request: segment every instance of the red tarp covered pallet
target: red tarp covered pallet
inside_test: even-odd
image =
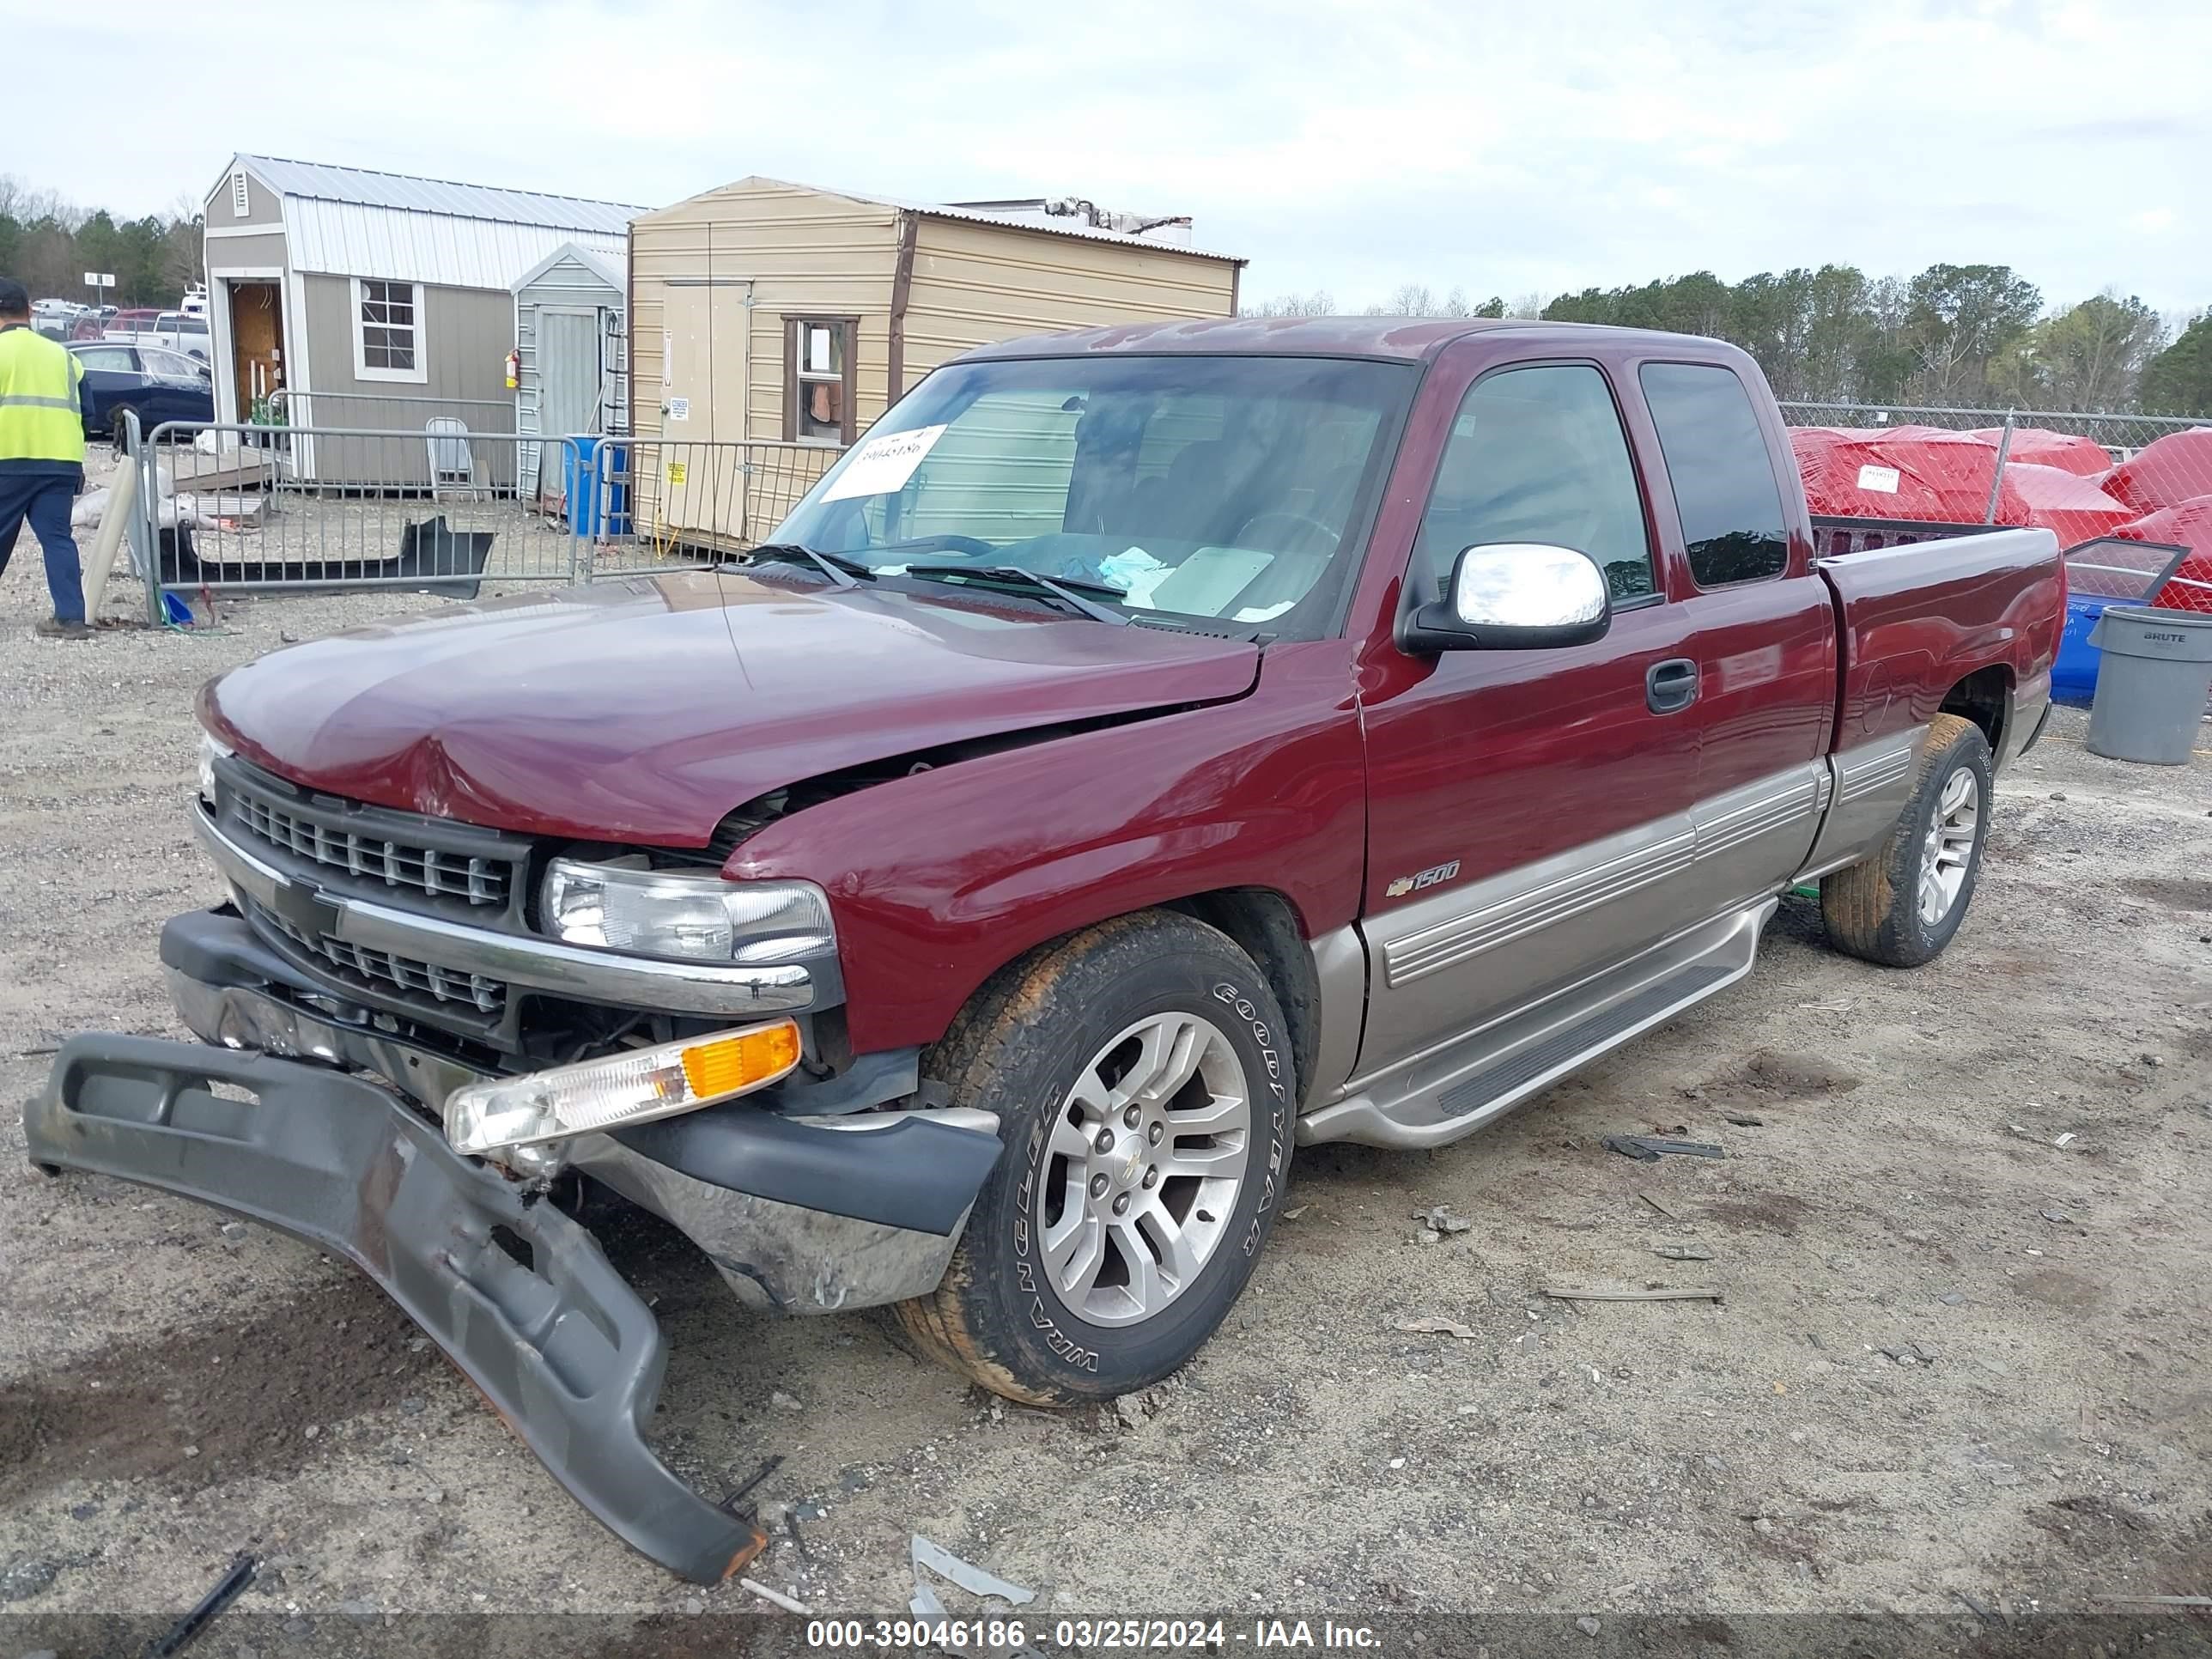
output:
[[[2112,456],[2103,447],[2086,437],[2039,428],[2015,428],[2007,453],[2008,461],[2055,467],[2091,479],[2100,477],[2112,465]],[[1987,444],[1994,451],[2002,441],[2001,428],[1983,428],[1960,434]]]
[[[1817,516],[1864,518],[1971,526],[1986,521],[1997,444],[1983,435],[1920,427],[1889,428],[1795,428],[1790,434],[1811,512]],[[2048,465],[2008,462],[1996,504],[1995,526],[2051,527],[2065,547],[2111,532],[2133,515],[2081,473]]]
[[[2184,429],[2159,439],[2107,472],[2100,482],[2105,491],[2140,514],[2180,505],[2197,497],[2212,495],[2212,427]]]
[[[2165,609],[2212,612],[2212,493],[2150,513],[2116,529],[2112,535],[2125,539],[2187,547],[2189,553],[2150,603]]]

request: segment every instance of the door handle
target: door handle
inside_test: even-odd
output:
[[[1694,702],[1699,690],[1699,674],[1697,664],[1689,659],[1672,659],[1656,663],[1646,672],[1647,706],[1651,712],[1662,714],[1677,712]]]

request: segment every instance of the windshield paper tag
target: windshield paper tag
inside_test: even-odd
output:
[[[1893,494],[1899,493],[1900,479],[1899,469],[1869,465],[1860,467],[1857,478],[1857,488],[1867,491]]]
[[[820,499],[825,502],[894,493],[902,489],[948,428],[943,423],[871,438],[856,447],[839,477]]]

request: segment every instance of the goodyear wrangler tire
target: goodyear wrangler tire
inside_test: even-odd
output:
[[[1938,714],[1923,742],[1914,788],[1889,838],[1874,856],[1824,878],[1820,884],[1820,909],[1832,944],[1842,952],[1883,965],[1909,967],[1924,964],[1941,952],[1959,928],[1973,897],[1989,824],[1993,780],[1992,756],[1982,731],[1964,717]]]
[[[1291,1158],[1297,1089],[1283,1016],[1253,960],[1217,929],[1176,914],[1148,912],[1096,926],[1010,965],[981,991],[924,1065],[924,1074],[948,1085],[953,1103],[997,1112],[1006,1152],[976,1200],[945,1279],[933,1295],[898,1304],[899,1323],[925,1352],[1005,1396],[1040,1406],[1102,1400],[1147,1385],[1182,1365],[1216,1329],[1244,1286],[1281,1206]]]

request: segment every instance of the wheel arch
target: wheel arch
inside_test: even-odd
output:
[[[1251,957],[1283,1011],[1300,1102],[1310,1087],[1321,1037],[1321,988],[1304,921],[1292,900],[1279,890],[1253,884],[1208,889],[1095,915],[1044,939],[1027,942],[1000,961],[971,988],[961,1005],[966,1010],[1010,971],[1101,924],[1155,913],[1179,915],[1215,928]]]
[[[2012,714],[2014,674],[2008,665],[1992,664],[1964,677],[1951,687],[1940,703],[1937,713],[1954,714],[1969,720],[1981,730],[1994,757],[2004,755],[2003,742]]]
[[[1272,888],[1245,886],[1212,890],[1153,907],[1187,915],[1222,932],[1252,957],[1274,994],[1285,1018],[1301,1105],[1311,1087],[1321,1031],[1320,984],[1307,934],[1298,913],[1287,896]]]

